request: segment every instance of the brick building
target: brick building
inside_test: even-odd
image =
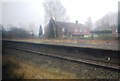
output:
[[[64,35],[70,36],[75,35],[84,35],[82,36],[86,35],[90,35],[90,28],[82,24],[78,23],[65,22],[61,22],[55,21],[51,18],[49,22],[45,27],[45,31],[44,36],[49,38],[60,37],[58,38],[64,37]]]

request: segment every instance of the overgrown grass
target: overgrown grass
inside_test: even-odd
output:
[[[6,55],[3,59],[4,59],[3,66],[3,79],[72,79],[76,78],[75,76],[77,75],[70,73],[59,70],[61,69],[53,68],[48,68],[47,66],[47,68],[43,66],[38,66],[34,64],[28,62],[24,62],[16,59],[15,57]]]
[[[7,57],[3,59],[3,62],[2,69],[3,67],[2,71],[2,75],[3,79],[21,79],[25,76],[23,75],[19,75],[15,73],[17,72],[13,71],[20,68],[20,65],[15,63],[15,62],[9,59],[9,57],[7,60]]]
[[[86,38],[80,39],[11,39],[12,41],[16,41],[27,42],[40,43],[59,43],[57,44],[64,43],[79,43],[92,44],[101,44],[114,43],[112,44],[116,43],[115,44],[119,42],[120,41],[116,40],[118,38],[114,37],[107,37],[109,36],[104,37],[104,35],[100,35],[99,37],[93,37],[95,38],[90,37],[85,39]],[[8,40],[9,40],[9,39],[8,38]],[[111,40],[112,39],[114,40]]]

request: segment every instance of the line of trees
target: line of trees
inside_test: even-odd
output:
[[[32,38],[36,37],[35,34],[31,33],[31,31],[29,31],[21,27],[18,27],[20,28],[10,25],[12,26],[7,27],[7,28],[2,25],[0,25],[1,30],[0,28],[0,30],[1,34],[0,34],[2,37],[3,38],[9,39],[10,38],[21,38],[19,39],[24,38]],[[39,36],[41,37],[43,33],[43,30],[40,24],[39,31]]]
[[[30,32],[22,28],[12,27],[11,26],[9,30],[6,30],[2,25],[2,38],[28,38],[33,37],[32,33],[31,35]]]

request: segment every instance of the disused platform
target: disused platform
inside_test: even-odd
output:
[[[40,52],[44,52],[54,54],[55,56],[55,54],[69,57],[78,58],[90,59],[95,60],[108,62],[115,63],[117,64],[119,61],[119,55],[118,51],[119,52],[118,50],[102,49],[87,47],[84,46],[86,45],[82,46],[77,46],[79,47],[71,45],[67,44],[69,45],[65,44],[66,45],[61,44],[45,43],[37,43],[25,42],[13,41],[15,42],[9,41],[5,41],[4,39],[3,44],[3,46],[6,45],[14,47],[16,47],[24,49],[32,50]]]

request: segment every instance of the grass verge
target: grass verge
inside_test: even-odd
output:
[[[21,61],[17,59],[13,56],[8,55],[4,55],[3,58],[3,79],[72,79],[76,78],[75,76],[77,75],[66,72],[60,70],[55,68],[44,68],[44,66],[38,66],[34,64],[27,62],[29,63]]]

